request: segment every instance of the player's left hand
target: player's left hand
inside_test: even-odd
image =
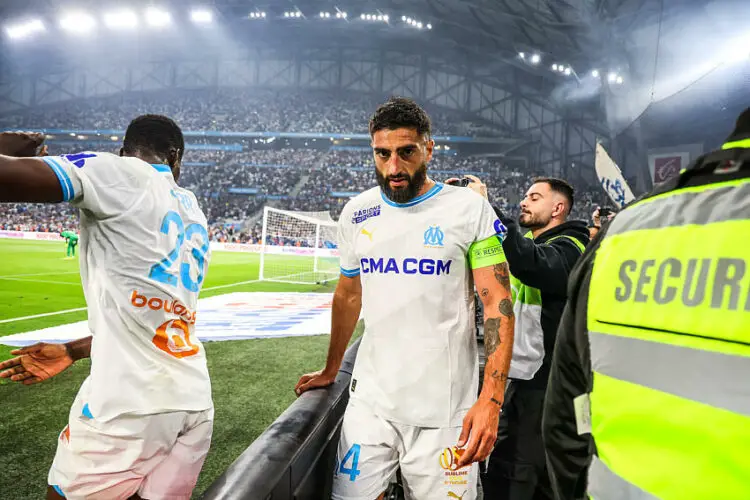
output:
[[[0,378],[10,378],[10,380],[28,385],[44,381],[60,373],[72,365],[73,361],[64,344],[51,344],[42,342],[34,345],[11,351],[16,357],[0,363]]]
[[[499,417],[501,412],[500,406],[489,400],[478,400],[472,407],[464,418],[462,430],[457,445],[460,449],[466,447],[457,464],[459,468],[476,462],[487,460],[494,447],[497,437]]]
[[[30,132],[2,132],[0,135],[0,154],[16,157],[33,157],[38,155],[38,151],[45,139],[45,135],[40,133]]]

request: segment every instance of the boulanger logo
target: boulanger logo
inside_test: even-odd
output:
[[[177,358],[182,358],[195,355],[200,351],[200,347],[192,343],[190,336],[191,325],[195,324],[197,314],[189,309],[178,300],[169,300],[156,297],[149,297],[134,290],[131,296],[131,305],[137,308],[149,309],[153,311],[163,310],[164,312],[178,316],[163,323],[156,329],[152,342],[157,348],[168,354]]]
[[[444,233],[439,226],[430,226],[424,233],[424,246],[429,247],[443,247]]]

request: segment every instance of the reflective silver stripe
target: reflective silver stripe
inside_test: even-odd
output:
[[[608,466],[601,461],[598,457],[594,456],[589,469],[588,478],[588,493],[596,500],[653,500],[658,498],[632,484],[613,472]]]
[[[750,416],[750,363],[750,358],[632,338],[594,332],[589,332],[592,368],[596,372],[621,380],[633,383],[694,401],[740,414]]]
[[[676,192],[668,197],[637,203],[618,214],[610,224],[608,235],[618,234],[641,229],[651,229],[680,226],[691,224],[699,225],[732,220],[750,220],[750,181],[742,184],[715,188],[707,187],[701,192]]]

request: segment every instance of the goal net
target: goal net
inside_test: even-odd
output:
[[[337,279],[340,273],[336,223],[327,212],[302,212],[281,210],[265,206],[263,216],[259,280],[306,284],[319,284]]]

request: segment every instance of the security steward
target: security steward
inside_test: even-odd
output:
[[[543,433],[553,488],[557,499],[634,499],[750,499],[750,236],[750,107],[739,118],[734,132],[720,150],[701,157],[677,177],[620,212],[592,243],[571,277],[571,293],[558,334],[544,410]]]

